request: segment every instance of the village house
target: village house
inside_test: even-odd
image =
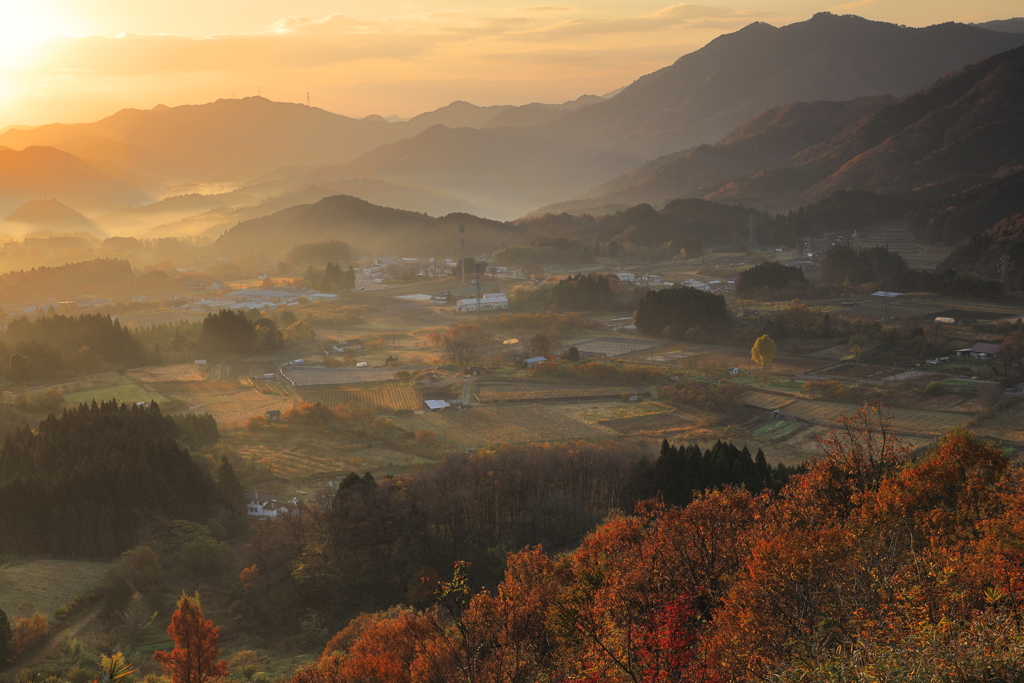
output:
[[[489,294],[483,296],[479,299],[474,298],[464,299],[460,299],[453,308],[456,312],[463,313],[477,311],[488,310],[507,309],[510,305],[504,294]]]
[[[248,517],[260,519],[274,519],[282,516],[299,514],[298,500],[293,498],[290,502],[281,503],[270,493],[258,490],[254,490],[246,494],[247,502],[246,513]]]
[[[365,348],[365,344],[363,340],[356,338],[352,339],[340,341],[333,345],[332,346],[332,352],[337,354],[353,352],[362,350]]]

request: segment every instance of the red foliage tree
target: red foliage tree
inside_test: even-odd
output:
[[[203,683],[208,680],[227,676],[227,665],[223,662],[218,662],[219,652],[217,645],[220,629],[210,620],[204,618],[198,593],[191,598],[183,593],[177,604],[177,610],[173,613],[167,632],[176,646],[170,652],[162,651],[154,652],[154,660],[162,665],[165,673],[171,675],[173,683]]]

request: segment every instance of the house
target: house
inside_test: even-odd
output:
[[[366,344],[360,339],[356,338],[354,339],[340,341],[332,346],[332,353],[345,353],[363,350]]]
[[[246,513],[248,517],[263,519],[272,519],[286,515],[299,513],[297,498],[285,503],[279,503],[272,494],[264,491],[255,490],[246,494],[247,502]]]
[[[278,422],[281,416],[281,410],[270,410],[265,413],[266,418],[269,422],[274,423]]]
[[[995,360],[1001,351],[1001,345],[987,342],[978,342],[969,349],[970,358],[984,360]]]
[[[523,363],[527,368],[532,368],[537,364],[545,362],[547,358],[543,356],[529,358],[524,360]]]
[[[469,374],[475,377],[486,373],[486,369],[481,366],[472,366],[468,368]]]
[[[648,274],[640,277],[635,280],[637,284],[648,286],[658,285],[662,284],[661,276],[657,275],[652,275]]]
[[[437,411],[446,409],[452,406],[446,401],[442,400],[425,400],[424,403],[429,410],[433,411]]]
[[[635,274],[631,273],[617,273],[616,276],[620,282],[634,282],[636,278],[635,279]]]

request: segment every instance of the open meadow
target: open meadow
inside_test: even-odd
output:
[[[77,405],[83,403],[99,402],[115,400],[121,403],[133,403],[157,401],[161,406],[168,402],[168,397],[158,392],[146,389],[136,383],[126,383],[118,385],[88,389],[62,395],[66,405]]]
[[[0,604],[10,619],[41,613],[51,620],[56,609],[69,603],[78,595],[82,595],[98,587],[109,564],[105,562],[37,559],[12,562],[0,567]]]

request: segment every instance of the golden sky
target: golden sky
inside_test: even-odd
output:
[[[871,19],[920,26],[947,21],[978,22],[1024,15],[1020,0],[864,0],[843,4],[806,0],[741,0],[735,4],[670,4],[653,0],[611,0],[560,5],[516,4],[494,0],[162,0],[0,0],[0,129],[8,125],[97,120],[124,107],[147,108],[261,94],[276,101],[305,101],[307,91],[315,106],[357,118],[371,114],[411,116],[462,99],[481,105],[565,101],[587,94],[604,94],[669,63],[720,35],[759,20],[778,26],[809,18],[814,12],[854,13]]]

